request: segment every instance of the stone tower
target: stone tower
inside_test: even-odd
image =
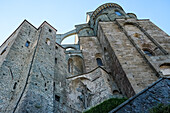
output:
[[[28,113],[32,112],[41,113],[56,113],[71,112],[78,113],[83,110],[89,108],[98,104],[109,98],[115,97],[119,98],[124,97],[132,97],[139,93],[154,82],[163,77],[169,77],[170,73],[170,58],[169,54],[170,50],[170,36],[164,32],[150,21],[149,19],[138,19],[136,15],[132,13],[125,13],[122,7],[114,3],[109,3],[99,6],[95,11],[87,13],[87,22],[79,25],[75,25],[76,28],[64,34],[56,34],[57,30],[46,22],[42,23],[39,28],[35,28],[32,24],[25,20],[0,47],[0,84],[1,88],[0,93],[0,112],[7,113]],[[76,39],[74,44],[60,44],[63,40],[71,35],[75,35]]]

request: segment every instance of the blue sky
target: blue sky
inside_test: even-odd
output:
[[[111,2],[112,3],[116,3],[123,7],[126,13],[134,13],[137,15],[138,19],[149,19],[163,30],[168,34],[170,34],[170,28],[169,30],[170,22],[170,0],[114,0],[110,1],[104,0],[67,0],[69,1],[63,0],[11,0],[0,0],[0,46],[10,35],[21,23],[24,19],[28,20],[31,23],[36,27],[38,27],[43,21],[47,21],[49,23],[59,31],[56,33],[64,33],[73,29],[74,29],[74,25],[81,24],[86,22],[86,12],[93,11],[102,4]]]

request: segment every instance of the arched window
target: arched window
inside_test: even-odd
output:
[[[104,48],[104,53],[105,61],[109,61],[109,54],[106,48]]]
[[[161,74],[168,76],[166,75],[170,75],[170,63],[165,63],[161,65],[160,66],[160,71],[163,73]]]
[[[115,14],[119,16],[123,16],[122,15],[119,11],[115,11]]]
[[[143,51],[146,55],[151,56],[153,56],[154,55],[152,51],[149,49],[145,48],[144,50],[143,48]]]
[[[96,58],[97,64],[99,66],[103,66],[102,60],[100,58]]]
[[[68,71],[69,73],[73,73],[73,61],[74,60],[70,59],[68,61]]]
[[[48,38],[46,38],[46,44],[49,45],[50,45],[50,39]]]

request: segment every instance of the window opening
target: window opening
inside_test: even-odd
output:
[[[170,63],[165,63],[161,65],[160,66],[160,71],[161,71],[163,75],[170,75]]]
[[[30,43],[28,40],[25,44],[26,47],[29,47]]]
[[[123,16],[122,15],[119,11],[116,11],[115,14],[119,16]]]
[[[55,96],[55,100],[59,102],[60,100],[60,96],[56,95]]]
[[[96,60],[97,62],[98,67],[99,66],[103,66],[102,60],[99,58],[97,58]]]
[[[13,87],[13,89],[16,89],[17,82],[16,81]]]
[[[51,28],[50,30],[49,28],[49,32],[52,32]]]
[[[57,45],[56,47],[55,45],[55,49],[58,49]]]
[[[153,53],[148,50],[143,50],[145,54],[149,56],[153,56]]]
[[[69,59],[68,64],[68,71],[69,73],[73,73],[73,60],[71,59]]]
[[[50,39],[48,37],[46,40],[46,44],[49,45],[50,45]]]
[[[55,62],[57,65],[57,58],[55,58]]]

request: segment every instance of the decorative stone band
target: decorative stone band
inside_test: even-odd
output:
[[[113,3],[107,3],[105,4],[104,4],[100,6],[93,12],[92,16],[93,20],[94,20],[97,15],[103,10],[110,7],[117,8],[123,10],[123,8],[117,4]]]

